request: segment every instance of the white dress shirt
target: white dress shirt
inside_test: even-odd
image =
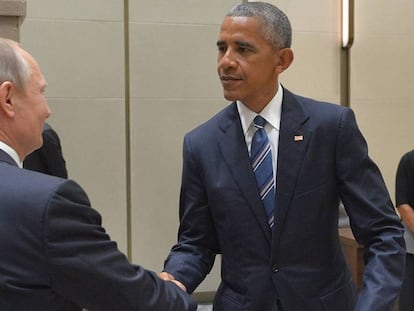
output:
[[[278,91],[272,99],[259,114],[261,116],[266,120],[265,129],[268,136],[271,147],[272,155],[274,176],[276,177],[277,169],[278,146],[280,126],[282,101],[283,97],[283,89],[279,83]],[[247,147],[250,155],[251,144],[253,136],[256,130],[253,123],[254,118],[258,115],[257,113],[252,111],[240,101],[237,101],[237,106],[241,121]]]

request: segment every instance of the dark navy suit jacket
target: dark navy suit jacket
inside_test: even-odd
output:
[[[184,139],[182,187],[181,191],[179,241],[173,248],[165,263],[165,269],[185,284],[190,292],[195,289],[212,267],[216,253],[222,255],[221,277],[222,281],[215,297],[214,311],[271,311],[278,297],[279,310],[288,311],[363,311],[389,311],[398,294],[403,274],[405,250],[403,231],[378,168],[369,157],[366,143],[358,128],[352,109],[300,97],[284,89],[278,155],[275,224],[272,233],[268,226],[254,177],[236,104],[231,104],[207,122],[187,134]],[[365,246],[365,267],[361,292],[358,299],[341,247],[338,235],[338,207],[340,198],[347,210],[353,232],[358,242]]]
[[[27,169],[44,173],[49,175],[56,176],[64,178],[68,178],[68,174],[66,166],[66,162],[63,155],[62,150],[60,139],[56,132],[49,124],[45,123],[44,128],[42,133],[43,141],[42,147],[34,151],[25,158],[23,163],[23,167]]]
[[[196,310],[196,304],[180,289],[172,283],[161,281],[155,274],[140,267],[131,265],[123,254],[118,250],[115,242],[111,241],[101,226],[101,216],[90,207],[90,203],[84,191],[73,181],[18,168],[13,160],[4,152],[0,151],[0,311],[7,311],[80,311],[82,307],[92,311],[137,310]]]

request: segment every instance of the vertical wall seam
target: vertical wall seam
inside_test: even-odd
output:
[[[342,48],[340,52],[340,103],[341,105],[346,107],[350,107],[350,102],[351,98],[350,91],[350,51],[351,50]]]
[[[126,217],[127,251],[127,255],[130,260],[132,259],[132,221],[131,192],[131,142],[130,133],[131,129],[130,122],[130,70],[129,47],[129,0],[124,0],[124,70],[125,100],[125,111],[124,109],[125,117],[125,157],[126,195]]]
[[[344,18],[348,19],[348,41],[345,46],[342,46],[340,53],[340,102],[342,106],[350,107],[351,97],[351,71],[350,67],[351,65],[351,49],[354,39],[354,0],[347,0],[349,5],[348,10],[348,16],[344,16],[343,7],[341,14],[343,20]]]

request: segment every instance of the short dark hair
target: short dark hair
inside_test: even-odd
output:
[[[285,13],[275,6],[271,4],[263,2],[250,2],[237,5],[231,9],[226,16],[231,17],[243,16],[244,17],[257,17],[263,22],[263,35],[272,45],[274,49],[287,48],[291,48],[292,36],[292,31],[290,22]]]

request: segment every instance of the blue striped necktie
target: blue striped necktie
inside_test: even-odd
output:
[[[252,139],[251,148],[251,158],[253,170],[255,174],[258,187],[270,228],[272,228],[274,224],[275,193],[275,183],[273,175],[272,153],[268,137],[264,128],[266,121],[263,117],[257,115],[254,120],[254,124],[256,131]]]

